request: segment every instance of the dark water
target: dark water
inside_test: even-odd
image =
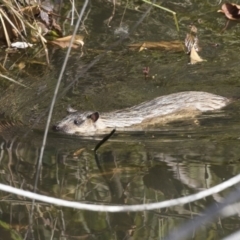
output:
[[[234,176],[239,173],[240,102],[236,100],[240,95],[239,50],[239,24],[231,25],[224,33],[220,33],[226,22],[224,15],[216,12],[220,8],[219,1],[164,1],[164,5],[176,11],[181,31],[178,36],[171,14],[155,9],[145,18],[134,32],[118,46],[111,49],[96,62],[88,71],[84,72],[91,62],[120,38],[114,32],[120,24],[125,5],[118,6],[110,28],[102,22],[111,15],[112,8],[109,3],[92,2],[92,8],[88,18],[85,22],[88,34],[85,40],[85,54],[80,58],[80,50],[73,50],[66,69],[53,116],[53,123],[62,118],[68,105],[78,109],[89,109],[101,111],[109,111],[130,106],[159,96],[176,92],[193,90],[206,91],[235,99],[234,102],[221,111],[203,114],[197,118],[172,123],[142,132],[117,132],[98,151],[98,162],[92,150],[101,138],[84,138],[59,134],[50,132],[44,155],[37,192],[44,195],[81,202],[101,204],[140,204],[162,201],[189,195],[214,186]],[[1,183],[33,191],[46,116],[44,114],[50,103],[56,82],[66,51],[50,49],[51,68],[30,63],[24,71],[14,70],[15,77],[21,79],[32,89],[24,89],[14,86],[2,89],[0,108],[8,118],[20,120],[27,126],[15,126],[1,132],[0,166]],[[165,209],[141,212],[107,213],[84,211],[41,203],[37,203],[33,218],[33,239],[162,239],[179,226],[198,216],[209,206],[219,204],[232,190],[227,190],[213,196],[188,204]],[[24,239],[30,223],[31,200],[1,192],[1,217],[0,230],[2,239]],[[200,55],[208,61],[193,65],[188,65],[188,56],[184,53],[158,51],[128,51],[127,44],[134,42],[184,39],[190,23],[197,25],[201,49]],[[237,214],[226,218],[220,217],[193,230],[188,239],[220,239],[239,229],[239,218]],[[142,4],[138,12],[132,8],[136,6],[130,1],[123,22],[130,30],[148,7]],[[145,80],[142,70],[145,66],[150,68],[149,78]],[[31,131],[25,134],[36,120],[40,123]],[[66,87],[75,80],[77,80],[67,92]],[[44,55],[38,60],[45,61]],[[74,154],[79,149],[78,155]]]

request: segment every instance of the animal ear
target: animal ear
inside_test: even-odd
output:
[[[68,106],[67,108],[67,112],[69,113],[73,113],[78,111],[72,108],[73,107]]]
[[[86,118],[90,118],[93,122],[96,122],[97,121],[99,117],[99,113],[97,112],[95,112],[91,114]]]

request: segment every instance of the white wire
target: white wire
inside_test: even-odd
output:
[[[0,190],[8,192],[19,195],[25,197],[33,199],[52,204],[58,205],[85,210],[101,212],[113,212],[136,211],[140,211],[157,209],[175,206],[177,205],[181,205],[195,201],[206,197],[224,190],[240,182],[240,174],[222,183],[211,188],[192,195],[175,199],[165,201],[161,202],[147,204],[131,205],[121,205],[109,206],[105,205],[89,204],[64,200],[46,196],[26,191],[9,186],[8,185],[0,184]]]
[[[221,240],[239,240],[240,238],[240,231],[236,231],[238,232],[235,232],[229,236],[228,236],[225,238]]]

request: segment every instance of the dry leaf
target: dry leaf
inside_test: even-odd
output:
[[[73,157],[74,155],[75,157],[80,155],[85,149],[86,148],[82,148],[77,150],[73,153]]]
[[[192,64],[196,64],[198,62],[207,61],[203,59],[198,55],[198,53],[196,51],[194,46],[193,46],[190,53],[190,63]]]
[[[18,66],[19,70],[21,70],[25,68],[26,64],[24,62],[20,62],[17,66]]]
[[[146,44],[144,42],[139,49],[139,53],[140,52],[145,49],[146,49]]]
[[[42,5],[40,6],[37,5],[33,6],[26,7],[21,9],[22,13],[26,16],[30,18],[30,20],[35,19],[37,15],[39,20],[40,18],[41,23],[38,21],[37,25],[44,30],[43,33],[47,33],[50,30],[54,31],[58,34],[57,35],[61,37],[62,35],[62,31],[60,25],[56,23],[55,19],[53,17],[54,14],[52,13],[53,7],[52,9],[52,5],[47,2],[42,2]]]
[[[157,49],[169,51],[179,52],[183,51],[183,46],[181,42],[176,40],[177,41],[169,41],[151,42],[137,43],[128,45],[129,48],[135,50],[139,49],[139,51],[142,51],[144,49]]]
[[[218,10],[218,12],[220,12],[224,13],[227,18],[231,20],[239,20],[240,18],[240,5],[239,5],[232,3],[224,3],[221,10]]]
[[[40,14],[40,10],[39,6],[35,5],[36,6],[30,6],[20,9],[21,12],[28,17],[32,18],[31,19],[35,17],[33,16]]]
[[[59,46],[59,47],[64,48],[69,47],[70,41],[72,37],[73,36],[67,36],[65,37],[56,39],[52,41],[48,41],[48,43]],[[81,35],[76,35],[72,45],[72,48],[77,48],[81,46],[81,48],[84,44],[83,38],[85,38]]]

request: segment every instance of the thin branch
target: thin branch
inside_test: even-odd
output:
[[[0,77],[4,78],[14,83],[24,87],[29,88],[29,87],[25,85],[20,83],[15,80],[4,75],[0,74]]]
[[[6,28],[5,21],[3,19],[2,14],[3,10],[2,12],[0,8],[0,19],[3,27],[4,33],[8,47],[12,46],[11,45],[10,39]]]
[[[112,27],[109,25],[113,18],[115,14],[116,7],[116,3],[115,0],[112,0],[113,4],[113,8],[111,16],[106,20],[108,28],[109,27]]]
[[[124,10],[120,23],[120,27],[121,27],[124,16],[125,15],[128,3],[128,0],[127,0],[126,5],[124,9]]]

